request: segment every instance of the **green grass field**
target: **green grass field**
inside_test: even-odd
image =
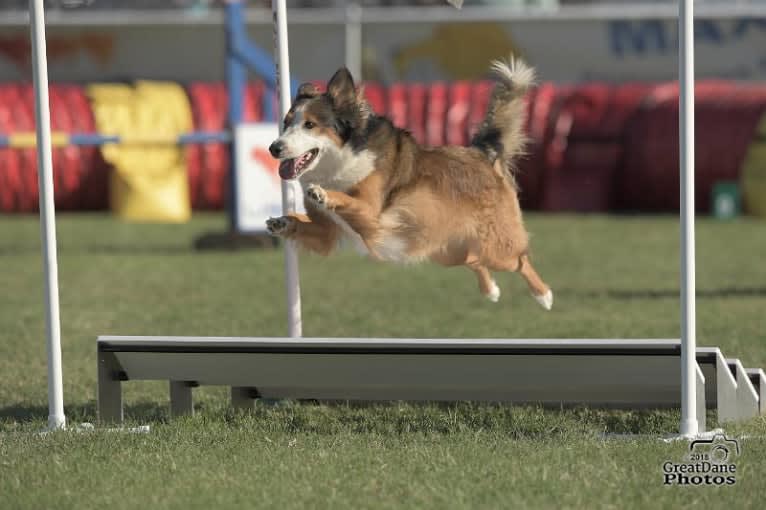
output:
[[[632,439],[602,439],[605,432],[660,435],[675,431],[679,415],[672,411],[610,412],[582,408],[563,411],[491,405],[420,405],[330,406],[290,403],[279,406],[260,406],[251,414],[238,414],[228,408],[226,388],[201,388],[195,395],[198,413],[191,419],[168,420],[166,383],[126,383],[126,412],[131,424],[151,424],[151,433],[67,432],[37,436],[47,419],[46,372],[39,231],[36,217],[0,217],[0,508],[319,508],[672,508],[697,504],[709,508],[764,508],[766,481],[766,418],[726,427],[726,432],[743,437],[737,484],[731,487],[663,487],[661,463],[681,459],[689,447],[681,442],[667,444],[650,436]],[[304,329],[305,336],[601,338],[678,337],[678,220],[668,217],[532,216],[528,219],[537,269],[556,292],[553,312],[545,313],[531,298],[517,275],[498,275],[503,296],[497,305],[479,295],[472,273],[429,265],[403,267],[372,263],[348,252],[328,259],[301,256]],[[282,256],[280,251],[196,253],[190,247],[200,233],[223,228],[223,216],[203,215],[183,226],[125,225],[102,215],[61,215],[58,222],[65,402],[69,424],[95,421],[95,336],[102,334],[281,336],[286,333]],[[698,344],[715,345],[751,366],[766,367],[766,225],[751,219],[725,223],[698,221]]]

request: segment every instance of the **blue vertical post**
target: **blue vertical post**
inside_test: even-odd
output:
[[[242,120],[243,103],[248,71],[252,70],[263,79],[267,86],[263,99],[263,118],[267,121],[279,121],[278,115],[274,108],[275,91],[277,87],[277,80],[275,74],[275,64],[270,54],[251,42],[248,37],[245,16],[245,0],[226,0],[225,5],[226,61],[226,78],[228,97],[228,125],[232,133],[232,141],[230,147],[230,173],[228,190],[229,194],[228,207],[230,230],[239,232],[237,195],[236,160],[236,145],[234,137],[234,129]],[[297,91],[298,83],[295,79],[289,83],[293,94]]]
[[[239,223],[237,194],[236,151],[236,137],[234,131],[235,127],[242,121],[242,106],[247,76],[247,71],[238,54],[240,31],[244,29],[243,6],[241,0],[229,0],[225,5],[226,57],[226,81],[228,97],[228,126],[232,133],[232,137],[229,149],[230,154],[228,199],[229,226],[231,231],[239,232]]]
[[[264,121],[279,122],[280,120],[274,107],[274,103],[276,96],[276,92],[274,88],[267,86],[264,92],[264,95],[262,99],[263,107],[262,106],[263,117]]]

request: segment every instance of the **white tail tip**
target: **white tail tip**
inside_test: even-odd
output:
[[[498,78],[512,87],[517,88],[530,88],[534,83],[536,78],[534,69],[526,64],[523,60],[515,58],[511,56],[508,61],[498,60],[492,62],[491,69]]]
[[[548,311],[552,309],[553,301],[553,294],[550,288],[547,292],[541,295],[534,295],[535,300],[544,308]]]

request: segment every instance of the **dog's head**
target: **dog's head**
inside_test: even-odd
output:
[[[283,179],[295,179],[316,168],[319,161],[328,152],[337,152],[357,133],[362,130],[369,114],[369,108],[354,84],[353,78],[347,69],[341,68],[334,75],[328,84],[326,92],[322,93],[312,84],[308,83],[301,85],[290,109],[284,119],[284,127],[282,135],[268,147],[272,156],[280,160],[279,173]]]

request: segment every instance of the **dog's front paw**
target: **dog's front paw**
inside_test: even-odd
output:
[[[305,193],[307,198],[311,203],[320,208],[328,208],[328,199],[326,191],[320,186],[316,184],[310,184],[306,189]]]
[[[288,216],[284,216],[280,217],[267,219],[266,222],[267,229],[270,234],[274,236],[285,236],[292,232],[294,224],[294,219]]]

